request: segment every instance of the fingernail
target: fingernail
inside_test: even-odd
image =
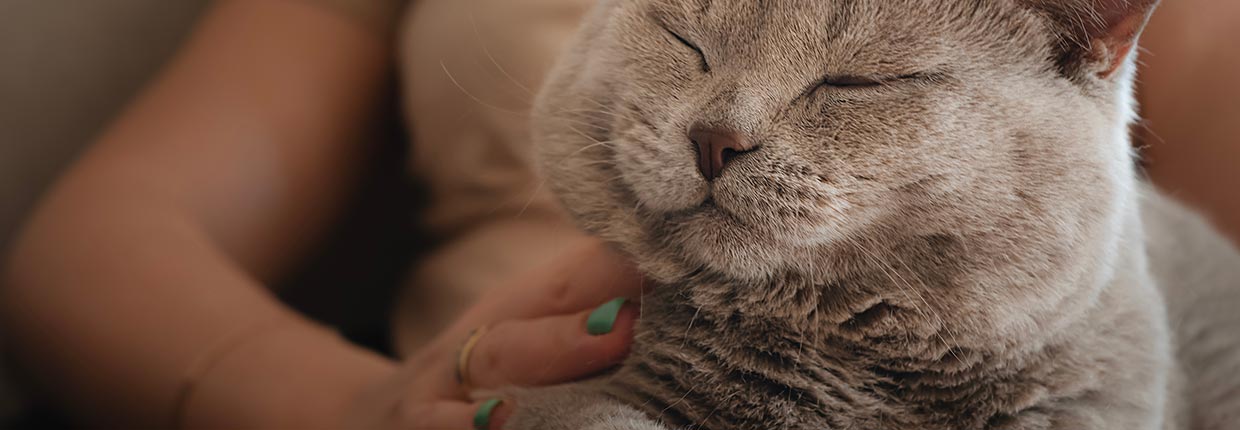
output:
[[[599,336],[609,334],[613,329],[619,312],[628,299],[622,298],[618,298],[602,305],[596,309],[588,316],[586,325],[588,334],[595,336]]]
[[[491,422],[492,416],[498,406],[502,404],[503,400],[498,398],[494,398],[483,402],[475,414],[473,421],[474,429],[477,430],[488,430]]]

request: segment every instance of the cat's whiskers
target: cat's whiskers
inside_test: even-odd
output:
[[[660,416],[667,411],[672,409],[685,401],[685,399],[695,391],[695,387],[689,387],[688,391],[685,392],[679,399],[674,402],[670,404],[662,410],[661,410],[659,414]]]
[[[576,164],[576,166],[583,167],[593,167],[597,166],[610,167],[615,167],[617,163],[613,160],[609,159],[600,159],[602,160],[591,161],[593,162],[582,163]]]
[[[632,209],[632,213],[635,217],[640,211],[642,206],[642,202],[639,200],[635,200],[635,202]]]
[[[589,97],[587,97],[583,94],[579,94],[578,96],[580,99],[591,103],[602,109],[611,111],[610,107],[600,102]]]
[[[691,331],[694,323],[700,314],[701,310],[701,305],[697,306],[694,314],[688,323],[684,333],[680,347],[683,349],[686,345]]]
[[[586,145],[557,161],[562,164],[567,162],[573,158],[591,149],[599,147],[610,147],[612,142],[608,141],[594,141],[594,143]],[[614,166],[615,162],[610,159],[601,159],[584,163],[576,164],[575,167],[610,166]],[[522,215],[536,197],[537,199],[538,194],[547,183],[547,179],[544,178],[532,194],[530,198],[522,209],[521,213]],[[574,129],[574,131],[588,138],[585,134]]]
[[[915,296],[924,306],[933,309],[929,304],[911,284],[901,276],[895,268],[884,262],[882,258],[875,254],[862,243],[860,239],[849,236],[842,236],[844,242],[859,251],[865,259],[875,266],[893,283],[915,311],[923,318],[929,321],[934,321],[941,327],[945,329],[946,325],[941,315],[936,312],[933,318],[910,297],[910,293]],[[935,334],[947,349],[954,355],[952,346],[936,329]],[[822,206],[834,212],[837,216],[846,217],[843,212],[832,206]]]
[[[935,307],[931,306],[921,293],[914,289],[914,292],[924,305],[933,313],[942,332],[946,332],[948,336],[952,338],[954,345],[950,344],[943,337],[938,329],[935,333],[948,349],[948,351],[958,362],[962,361],[955,351],[960,348],[960,344],[955,334],[946,323],[946,321],[939,312],[937,312]],[[898,262],[907,271],[911,273],[914,271],[902,260],[904,259],[891,258]],[[922,287],[923,290],[929,290],[929,286],[920,277],[914,276],[914,277]]]
[[[588,145],[563,158],[559,163],[564,163],[583,152],[592,148],[601,146],[607,147],[612,143],[609,141],[600,141],[594,138],[570,125],[568,128],[574,132],[588,139],[594,143]],[[548,180],[544,177],[539,182],[529,196],[529,197],[515,216],[519,218],[524,215],[546,185]],[[511,202],[511,199],[506,199],[489,212],[493,213]],[[600,160],[607,163],[610,160]],[[600,164],[598,161],[590,164]]]
[[[714,416],[721,408],[723,404],[740,394],[740,390],[732,390],[729,394],[725,395],[721,401],[716,402],[716,407],[711,410],[702,421],[703,425],[708,422],[710,418]],[[701,426],[694,426],[697,427]]]
[[[526,118],[530,118],[531,114],[527,111],[518,111],[498,106],[488,102],[475,95],[463,86],[451,72],[444,61],[440,61],[440,65],[445,74],[457,89],[461,91],[466,96],[476,103],[484,107],[501,112]]]
[[[479,28],[477,24],[475,16],[471,9],[467,14],[475,37],[488,60],[489,60],[501,74],[520,89],[526,94],[525,100],[530,103],[535,95],[531,89],[524,85],[516,79],[495,59],[482,36]]]
[[[605,125],[589,121],[592,120],[598,121],[605,120],[611,120],[623,118],[622,116],[614,113],[608,112],[589,110],[561,110],[552,112],[546,115],[550,120],[561,121],[573,124],[584,126],[591,130],[605,133],[611,131],[611,128]],[[613,118],[601,118],[594,116],[596,114],[609,115]]]
[[[609,177],[603,178],[605,179],[609,182],[616,181],[624,182],[626,178],[623,174],[618,174],[620,175],[616,175]]]
[[[504,78],[524,93],[524,100],[531,103],[536,96],[536,92],[528,86],[524,84],[514,77],[496,58],[483,37],[474,13],[471,9],[467,14],[474,36],[478,43],[485,57]],[[608,109],[608,107],[600,102],[587,97],[580,97],[584,100],[592,103],[603,109]],[[459,87],[462,85],[453,81]],[[470,96],[477,100],[479,97]]]
[[[948,330],[945,320],[934,309],[917,290],[914,286],[905,279],[894,266],[889,265],[881,256],[875,254],[868,248],[854,244],[854,246],[858,246],[858,250],[865,254],[872,264],[878,265],[880,270],[899,288],[905,299],[910,301],[911,307],[923,318],[936,324],[944,331]],[[943,337],[939,330],[934,330],[934,334],[953,357],[959,361],[960,357],[956,355],[955,350],[958,346],[954,346]],[[911,302],[910,293],[918,299],[933,315],[927,314],[927,310],[918,306],[917,302]]]
[[[517,192],[496,204],[487,213],[488,216],[493,215],[525,194],[524,192]],[[536,186],[530,193],[530,197],[523,206],[519,213],[514,215],[516,218],[522,216],[536,198],[546,180],[544,178],[540,184]]]
[[[596,144],[608,144],[613,143],[611,140],[605,141],[600,140],[568,124],[568,128],[573,132],[581,136]]]
[[[563,121],[574,124],[579,125],[585,126],[591,129],[604,132],[611,130],[607,127],[586,121],[578,119],[565,116],[557,116],[553,118],[556,120]]]
[[[566,156],[559,161],[566,162],[574,157],[575,157],[586,151],[594,148],[603,147],[611,148],[609,141],[599,141],[594,143],[586,145],[580,148]]]
[[[955,344],[954,346],[943,337],[939,330],[935,330],[935,334],[947,349],[950,354],[959,361],[960,357],[956,355],[955,350],[960,347],[958,340],[948,327],[944,319],[915,288],[900,276],[905,285],[901,286],[897,280],[893,278],[888,270],[898,273],[893,266],[885,269],[880,267],[888,278],[899,287],[906,300],[911,300],[908,296],[909,292],[916,296],[919,301],[934,314],[932,318],[914,302],[911,302],[913,309],[926,319],[935,322],[943,331],[947,331]],[[871,260],[871,264],[883,264],[880,257],[875,255],[864,246],[851,237],[845,235],[844,240],[866,255],[867,259]],[[831,205],[822,206],[843,219],[847,218],[842,210]],[[837,163],[841,162],[828,152],[831,161]],[[904,266],[905,270],[911,270],[902,260],[895,258]],[[922,284],[923,289],[928,287],[919,277],[918,282]]]
[[[795,369],[799,374],[802,371],[805,361],[805,356],[806,332],[799,330],[798,347],[798,359]],[[818,289],[818,274],[815,272],[817,268],[816,265],[811,263],[806,269],[809,277],[809,283],[812,288]],[[821,308],[822,297],[818,294],[817,300],[814,304],[815,311],[811,313],[812,317],[810,322],[813,326],[819,319],[817,309]],[[818,345],[820,330],[809,330],[809,336],[814,345]],[[798,399],[798,405],[801,399]]]
[[[593,114],[597,113],[599,114],[610,115],[614,117],[619,117],[621,114],[612,108],[601,107],[597,108],[579,107],[574,108],[570,107],[554,111],[556,113],[576,113]]]
[[[597,147],[609,147],[614,142],[608,141],[600,141],[586,133],[570,125],[568,128],[577,134],[590,140],[592,143],[584,147],[565,157],[559,162],[563,163],[585,151]],[[518,212],[514,216],[518,218],[524,215],[528,210],[547,184],[547,179],[543,177],[529,194],[529,197]],[[605,159],[596,161],[582,165],[604,165],[610,163],[614,163],[610,160]],[[507,199],[498,205],[489,212],[492,213],[507,205],[513,199]],[[491,108],[503,110],[502,108],[495,107],[475,98],[478,103]],[[458,84],[458,88],[467,95],[470,95],[467,91]],[[452,76],[445,67],[445,73],[449,73],[450,80]],[[565,120],[572,120],[568,118],[559,118]],[[593,127],[595,125],[582,122]]]
[[[566,116],[580,117],[585,119],[600,120],[613,120],[625,118],[619,113],[599,110],[583,109],[566,109],[564,110],[554,111],[549,114],[554,118],[560,118]]]
[[[524,215],[534,201],[547,183],[547,179],[543,178],[538,185],[531,194],[529,200],[528,198],[526,202],[516,216],[518,218]]]

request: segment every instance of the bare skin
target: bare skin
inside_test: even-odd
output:
[[[613,364],[626,350],[633,316],[629,309],[612,334],[592,339],[581,328],[582,313],[614,296],[637,296],[641,284],[631,275],[612,285],[616,273],[627,273],[623,263],[590,243],[552,267],[535,270],[486,298],[407,363],[396,363],[341,341],[280,304],[263,285],[282,274],[332,219],[358,170],[364,149],[350,143],[366,126],[387,76],[389,46],[376,32],[322,8],[287,0],[224,0],[205,20],[179,57],[62,178],[25,228],[5,272],[2,314],[12,348],[43,388],[93,426],[141,428],[169,425],[186,370],[220,343],[247,334],[215,362],[184,405],[185,428],[467,428],[475,407],[451,380],[451,362],[455,349],[471,328],[495,322],[497,331],[483,339],[476,354],[505,358],[479,361],[495,366],[470,369],[484,389],[509,384],[547,384],[576,378]],[[1232,232],[1240,232],[1240,208],[1221,184],[1235,183],[1237,122],[1240,85],[1221,85],[1240,68],[1226,41],[1235,40],[1238,5],[1204,0],[1167,1],[1147,34],[1143,94],[1146,116],[1154,133],[1151,171],[1156,180],[1213,211]],[[594,365],[582,367],[548,365],[566,357]],[[1206,37],[1183,37],[1189,27]]]
[[[461,341],[475,328],[485,325],[491,328],[471,354],[469,373],[476,392],[487,392],[513,386],[543,386],[577,380],[618,364],[627,355],[638,312],[634,300],[623,307],[612,332],[601,336],[589,336],[584,330],[589,308],[616,296],[636,300],[642,295],[641,281],[635,270],[598,243],[587,243],[556,263],[483,297],[461,319],[404,364],[394,377],[366,392],[358,408],[352,410],[343,428],[388,429],[466,429],[479,405],[471,400],[453,378],[454,361]],[[502,405],[492,418],[491,428],[500,429],[515,406],[510,402]]]
[[[452,380],[449,359],[469,328],[492,322],[504,336],[485,336],[476,353],[506,357],[493,362],[502,369],[474,369],[484,387],[504,383],[551,383],[593,372],[612,364],[627,346],[631,312],[610,336],[588,337],[578,314],[629,290],[637,281],[611,283],[623,263],[591,247],[569,265],[547,268],[512,283],[526,301],[514,303],[498,292],[411,362],[399,364],[342,341],[279,303],[264,285],[282,274],[330,221],[355,178],[365,149],[354,144],[378,102],[389,65],[389,42],[377,32],[331,9],[289,0],[220,1],[175,61],[60,180],[25,228],[5,272],[3,313],[13,352],[47,392],[92,427],[135,428],[356,428],[362,422],[378,428],[469,428],[473,409]],[[186,375],[206,358],[209,367],[178,406]],[[546,370],[556,356],[573,358],[589,365]],[[492,351],[526,345],[544,345],[534,351]],[[495,375],[542,375],[530,380],[506,380]],[[580,296],[556,293],[571,284]],[[570,276],[584,266],[591,272]],[[432,415],[399,411],[435,411]]]

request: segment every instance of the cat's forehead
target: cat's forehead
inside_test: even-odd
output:
[[[958,18],[967,19],[970,15],[987,10],[1020,8],[1018,0],[645,0],[652,9],[661,12],[690,14],[693,19],[736,23],[747,22],[751,24],[794,20],[820,23],[827,27],[843,25],[858,27],[880,23],[905,22],[913,23]]]
[[[872,69],[890,67],[892,72],[908,71],[898,69],[930,64],[958,61],[967,52],[976,56],[979,49],[1013,49],[1008,44],[1041,40],[1035,32],[1037,27],[1015,1],[1007,0],[649,0],[647,12],[699,38],[698,42],[730,61],[749,61],[755,65],[788,63],[790,59],[805,63],[792,66],[797,67],[828,63],[849,63],[853,66]]]
[[[830,42],[857,39],[887,40],[901,42],[940,38],[964,34],[977,35],[981,31],[999,32],[1021,24],[1012,18],[1022,7],[1012,0],[647,0],[647,10],[661,19],[706,30],[729,39],[755,41],[767,37],[785,42],[801,39]]]

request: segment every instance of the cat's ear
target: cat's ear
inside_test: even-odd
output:
[[[1059,28],[1062,42],[1060,65],[1066,73],[1093,73],[1102,78],[1110,78],[1116,73],[1136,48],[1139,37],[1160,0],[1026,0],[1047,13]]]

